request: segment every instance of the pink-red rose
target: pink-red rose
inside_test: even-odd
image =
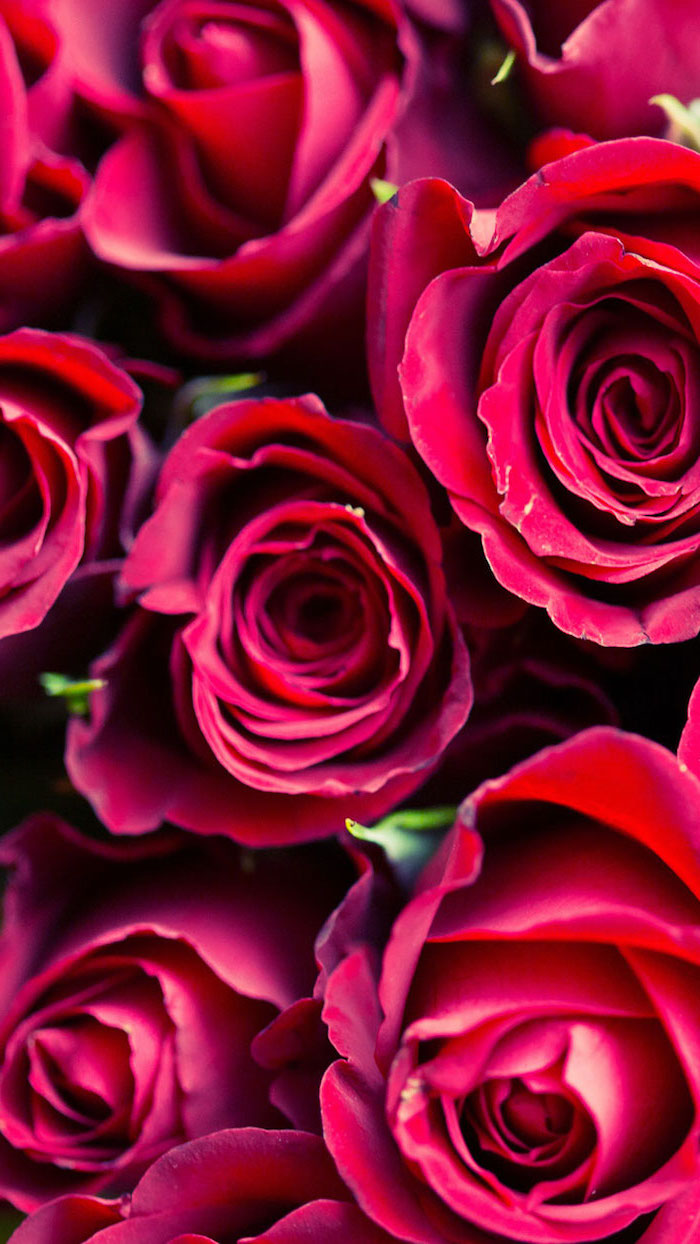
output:
[[[341,1173],[365,1211],[385,1229],[415,1244],[499,1244],[507,1240],[552,1244],[631,1240],[646,1244],[692,1244],[700,1226],[700,785],[667,751],[640,737],[600,727],[538,754],[503,777],[485,784],[459,808],[456,824],[430,865],[419,890],[380,942],[369,873],[352,890],[317,944],[324,970],[321,987],[329,1036],[342,1058],[329,1069],[320,1088],[324,1133]]]
[[[171,1150],[146,1172],[129,1200],[117,1202],[74,1196],[61,1199],[32,1215],[12,1236],[12,1244],[115,1244],[128,1240],[132,1244],[216,1244],[230,1244],[242,1239],[259,1244],[301,1244],[304,1240],[334,1244],[393,1244],[390,1238],[362,1214],[339,1179],[320,1139],[304,1132],[261,1131],[251,1128],[220,1131]]]
[[[446,597],[439,536],[420,477],[404,453],[372,426],[330,418],[316,397],[291,400],[245,400],[219,407],[192,425],[171,451],[159,479],[154,513],[141,529],[123,570],[125,585],[138,592],[140,605],[110,652],[93,667],[107,685],[91,697],[91,720],[71,722],[66,761],[73,781],[91,800],[114,832],[139,833],[168,820],[200,832],[226,833],[249,844],[280,843],[337,833],[348,815],[361,819],[380,815],[423,781],[466,718],[471,704],[468,654]]]
[[[382,209],[374,261],[370,348],[378,406],[388,430],[410,436],[466,525],[481,534],[487,558],[499,582],[524,600],[545,607],[558,627],[580,637],[623,646],[688,639],[700,630],[700,285],[696,231],[700,184],[700,155],[659,139],[636,138],[594,145],[546,140],[539,147],[545,167],[503,202],[494,217],[473,207],[442,181],[414,182]]]
[[[268,1101],[269,1075],[252,1060],[249,1046],[254,1035],[309,987],[313,978],[313,937],[331,905],[343,892],[345,870],[319,847],[294,859],[242,856],[230,842],[172,835],[125,849],[90,841],[47,813],[31,818],[1,842],[0,862],[10,869],[0,943],[0,1195],[26,1210],[65,1192],[102,1190],[113,1193],[129,1190],[152,1159],[175,1144],[223,1126],[274,1125],[280,1118]]]
[[[0,153],[0,331],[4,332],[27,323],[39,323],[51,327],[65,327],[88,270],[89,254],[80,226],[80,211],[90,183],[88,174],[73,154],[70,120],[72,93],[61,50],[61,44],[47,3],[24,4],[19,0],[2,0],[0,7],[0,106],[3,117]]]
[[[0,637],[29,630],[41,622],[76,568],[122,555],[135,505],[151,469],[151,455],[137,422],[142,400],[139,388],[92,343],[73,336],[21,329],[0,339]]]
[[[157,299],[161,329],[176,346],[200,358],[258,358],[295,343],[286,360],[296,364],[301,349],[323,365],[330,350],[340,364],[361,340],[362,300],[369,223],[374,204],[372,178],[396,180],[426,172],[458,179],[475,162],[468,157],[469,129],[453,99],[463,94],[459,67],[445,59],[452,90],[433,75],[430,54],[420,49],[414,28],[391,0],[284,0],[236,4],[228,0],[113,3],[107,11],[86,9],[81,0],[59,0],[58,15],[78,94],[99,112],[133,124],[101,161],[83,223],[93,253],[141,282]]]

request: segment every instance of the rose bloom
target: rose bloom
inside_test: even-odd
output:
[[[83,219],[93,253],[147,289],[155,298],[161,332],[178,349],[205,360],[255,359],[285,352],[284,367],[297,366],[302,353],[317,369],[333,355],[333,369],[362,369],[363,293],[374,178],[396,181],[423,174],[443,175],[460,185],[502,182],[508,161],[481,127],[477,140],[460,53],[452,54],[450,39],[427,31],[425,40],[393,0],[272,0],[140,1],[91,7],[80,0],[55,0],[54,9],[76,93],[85,107],[127,130],[101,161]]]
[[[567,126],[605,140],[633,134],[662,135],[667,121],[662,110],[648,101],[657,94],[668,92],[687,104],[700,93],[700,52],[697,35],[698,10],[693,0],[561,0],[555,6],[543,0],[490,0],[492,11],[506,40],[517,53],[517,72],[541,123]]]
[[[251,1059],[250,1039],[312,984],[313,939],[322,919],[344,890],[346,870],[324,848],[308,849],[293,859],[245,856],[226,840],[201,840],[173,833],[126,849],[91,841],[47,813],[32,817],[1,842],[0,862],[10,869],[0,946],[0,1194],[25,1211],[64,1192],[102,1190],[113,1193],[129,1190],[151,1160],[175,1144],[227,1125],[274,1125],[281,1118],[268,1102],[269,1075]]]
[[[303,4],[177,0],[87,6],[80,0],[55,0],[52,10],[75,96],[99,119],[126,131],[102,160],[84,220],[89,243],[99,258],[135,275],[157,298],[162,331],[179,348],[201,358],[260,357],[310,332],[314,349],[321,338],[327,351],[337,332],[361,332],[361,286],[373,197],[369,179],[395,176],[398,164],[385,145],[415,89],[419,56],[412,29],[390,0],[326,0]],[[447,171],[440,157],[417,171]],[[440,148],[440,129],[429,139],[431,150]],[[448,148],[461,158],[450,137]]]
[[[152,453],[137,422],[142,402],[141,392],[127,373],[115,365],[92,343],[70,335],[54,335],[37,330],[21,329],[0,339],[0,433],[2,468],[0,475],[0,637],[27,631],[42,620],[78,566],[84,573],[90,566],[122,555],[138,505],[152,470]]]
[[[378,817],[423,781],[466,718],[471,704],[468,654],[446,597],[439,536],[422,482],[408,458],[374,427],[329,417],[317,398],[246,400],[220,406],[194,423],[172,449],[158,481],[154,514],[142,527],[124,566],[124,583],[139,594],[140,604],[111,650],[92,669],[107,685],[91,696],[91,720],[72,720],[65,759],[72,779],[115,832],[135,833],[157,827],[164,819],[200,832],[226,833],[256,846],[338,833],[347,817]]]
[[[75,157],[70,121],[73,95],[61,52],[61,43],[46,6],[27,5],[15,0],[2,0],[0,7],[0,96],[4,121],[1,144],[3,174],[0,180],[0,332],[31,322],[51,327],[64,327],[86,279],[90,256],[80,226],[80,212],[91,180],[82,164]]]
[[[366,1213],[391,1234],[415,1244],[499,1244],[503,1241],[692,1244],[700,1228],[700,992],[700,784],[665,749],[639,736],[599,727],[544,751],[482,787],[461,805],[454,827],[430,864],[418,891],[379,941],[380,913],[369,872],[358,882],[319,938],[324,1008],[329,1037],[342,1057],[326,1073],[321,1089],[324,1135],[341,1173]]]
[[[263,1244],[298,1244],[303,1240],[318,1240],[328,1244],[392,1244],[391,1238],[365,1217],[339,1179],[320,1138],[307,1133],[247,1129],[219,1131],[170,1150],[146,1172],[130,1198],[115,1202],[75,1196],[62,1198],[29,1217],[11,1237],[14,1244],[116,1244],[127,1239],[132,1244],[233,1243],[243,1238]]]
[[[494,217],[473,207],[442,181],[424,181],[405,186],[380,214],[374,263],[370,349],[378,408],[389,431],[409,437],[447,492],[461,522],[481,535],[485,553],[498,582],[526,601],[545,607],[558,627],[578,637],[623,646],[688,639],[700,630],[700,351],[700,286],[694,230],[700,199],[700,155],[662,140],[639,138],[599,144],[557,136],[543,139],[537,151],[544,167],[502,203]]]

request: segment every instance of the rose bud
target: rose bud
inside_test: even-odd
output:
[[[91,696],[91,719],[70,723],[66,761],[72,779],[115,833],[141,833],[167,820],[200,832],[226,833],[254,846],[297,841],[339,832],[348,816],[361,820],[378,816],[422,783],[467,717],[471,701],[468,655],[445,592],[439,535],[421,479],[406,455],[373,427],[329,417],[317,398],[245,400],[221,406],[195,422],[172,448],[158,481],[154,513],[143,526],[124,566],[124,580],[141,602],[111,650],[91,668],[107,684]]]
[[[311,986],[313,978],[313,939],[329,908],[344,892],[346,867],[319,846],[288,857],[243,855],[228,841],[173,834],[123,849],[88,840],[48,813],[31,818],[1,841],[0,862],[10,869],[0,946],[0,1194],[25,1211],[60,1194],[75,1191],[126,1192],[156,1155],[187,1139],[227,1125],[273,1125],[281,1119],[268,1100],[269,1075],[249,1055],[252,1036]]]
[[[427,867],[417,892],[383,936],[366,874],[329,921],[317,944],[324,971],[319,984],[329,1036],[341,1056],[327,1071],[320,1088],[324,1136],[344,1179],[365,1212],[387,1231],[414,1244],[530,1242],[538,1244],[634,1240],[636,1244],[692,1244],[700,1226],[700,1008],[700,784],[661,746],[611,728],[595,728],[538,754],[482,787],[461,805],[454,827]]]
[[[131,1198],[115,1202],[71,1195],[42,1208],[25,1221],[11,1237],[13,1244],[118,1244],[127,1238],[133,1244],[175,1244],[253,1240],[260,1244],[296,1244],[311,1239],[329,1244],[392,1244],[392,1239],[366,1217],[352,1201],[319,1137],[302,1132],[248,1129],[219,1131],[178,1147],[157,1160],[141,1179]]]
[[[410,436],[466,526],[480,534],[491,569],[502,586],[529,603],[543,606],[562,631],[608,645],[628,646],[691,639],[700,629],[700,349],[700,273],[692,233],[700,204],[700,155],[662,140],[639,138],[572,148],[553,138],[540,143],[545,167],[504,201],[493,218],[476,210],[442,181],[411,183],[379,215],[369,338],[379,411],[389,431]]]

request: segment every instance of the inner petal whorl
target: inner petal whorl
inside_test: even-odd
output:
[[[183,90],[210,90],[242,83],[277,73],[299,70],[297,37],[291,22],[283,13],[278,14],[251,6],[236,6],[236,21],[181,14],[173,23],[163,44],[163,52],[173,85]]]
[[[593,1123],[585,1110],[572,1094],[550,1085],[532,1083],[529,1076],[489,1078],[464,1100],[460,1114],[460,1122],[465,1141],[476,1163],[498,1177],[505,1186],[519,1192],[528,1192],[540,1183],[575,1176],[590,1156],[595,1144],[596,1135]]]

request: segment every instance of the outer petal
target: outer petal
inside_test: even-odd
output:
[[[657,134],[663,131],[663,116],[648,103],[653,95],[669,92],[689,101],[696,90],[700,65],[693,36],[695,13],[691,2],[675,5],[672,11],[657,0],[616,0],[606,3],[563,5],[555,20],[541,3],[534,6],[537,22],[533,26],[521,0],[492,0],[492,7],[503,32],[521,57],[527,87],[543,123],[568,126],[605,139],[640,133]],[[643,32],[653,50],[642,65],[633,51]]]

